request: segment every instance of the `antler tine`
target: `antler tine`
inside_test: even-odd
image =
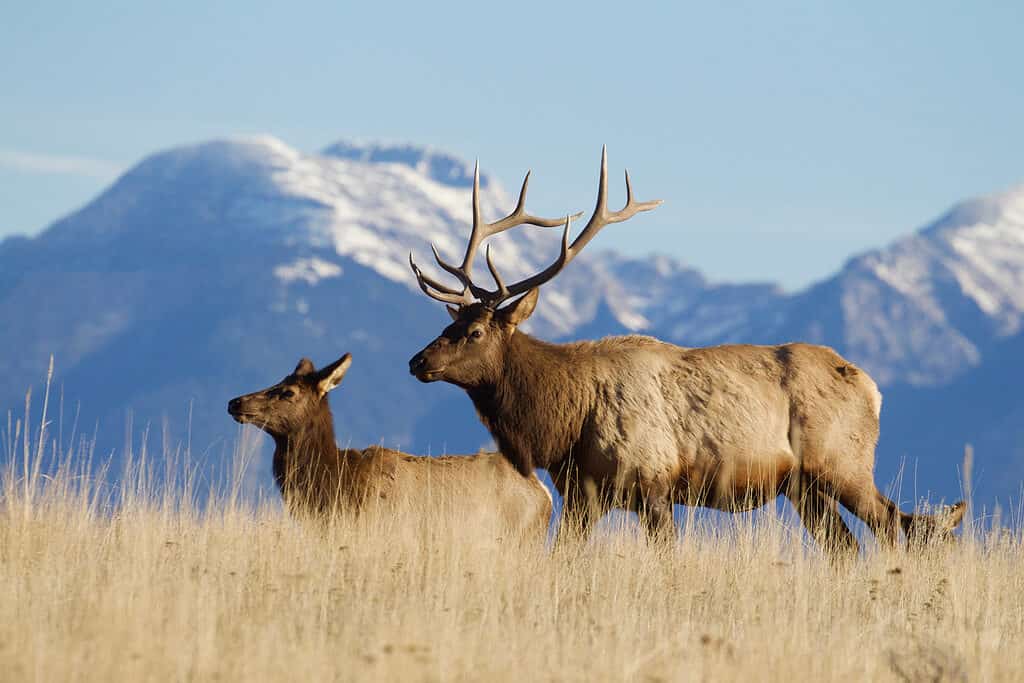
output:
[[[628,171],[625,171],[626,195],[626,203],[620,211],[609,213],[607,209],[607,151],[605,146],[602,150],[602,155],[598,197],[594,213],[582,231],[573,242],[570,248],[570,258],[575,256],[602,228],[610,224],[623,222],[640,212],[651,210],[662,204],[663,200],[655,200],[644,202],[637,202],[634,198]]]
[[[472,230],[462,262],[458,267],[442,259],[436,248],[432,245],[434,257],[440,267],[458,280],[463,286],[462,292],[443,285],[423,275],[410,257],[410,262],[422,290],[426,285],[438,291],[436,293],[426,292],[433,298],[451,303],[467,304],[472,302],[473,297],[483,302],[502,301],[510,296],[491,259],[489,249],[487,256],[488,267],[497,286],[497,290],[491,291],[472,283],[473,261],[481,243],[488,238],[516,226],[526,224],[542,227],[556,227],[562,225],[563,219],[547,219],[527,213],[525,207],[527,193],[531,172],[526,172],[516,205],[512,213],[497,221],[490,223],[483,222],[480,201],[480,181],[479,160],[474,167],[472,198]],[[581,216],[582,212],[566,217],[566,223]],[[434,294],[443,295],[443,299]]]
[[[556,227],[562,224],[563,218],[551,219],[535,216],[526,212],[525,205],[531,171],[526,172],[515,208],[510,214],[499,220],[491,223],[486,223],[482,221],[479,199],[479,174],[477,169],[474,174],[473,205],[473,228],[461,268],[462,275],[471,280],[473,263],[477,251],[481,243],[488,238],[517,226],[527,224],[539,227]],[[582,215],[582,211],[572,216],[573,220]]]
[[[448,263],[442,259],[435,245],[431,243],[431,247],[435,260],[442,269],[456,277],[463,286],[463,291],[472,284],[464,269]]]
[[[515,210],[503,219],[487,225],[487,236],[493,235],[519,225],[528,224],[540,227],[559,227],[565,222],[563,218],[550,219],[534,216],[525,211],[525,202],[531,171],[528,171],[523,182]],[[570,216],[575,219],[582,215],[582,211]]]
[[[487,292],[488,296],[487,301],[490,306],[495,307],[504,301],[543,284],[554,277],[572,258],[569,243],[569,232],[572,216],[566,216],[563,223],[564,227],[561,243],[560,255],[557,260],[539,273],[514,284],[506,287],[490,261],[488,253],[488,263],[492,274],[499,287],[497,292]]]
[[[472,208],[473,212],[472,235],[475,235],[479,227],[483,222],[479,196],[480,192],[479,163],[479,159],[475,159],[474,174],[472,193]]]
[[[491,256],[491,250],[489,244],[485,251],[486,263],[497,288],[493,294],[501,300],[507,299],[510,295],[505,285],[503,280],[493,262]]]
[[[618,216],[625,213],[629,210],[628,214],[621,217],[615,218],[609,222],[621,222],[630,218],[637,213],[652,210],[663,203],[661,199],[642,202],[636,202],[632,190],[629,173],[628,169],[624,171],[627,197],[627,202],[623,209],[616,213],[614,216]]]
[[[475,255],[480,243],[487,237],[486,231],[487,227],[482,218],[482,210],[480,204],[479,162],[478,159],[474,169],[474,175],[472,195],[472,209],[473,215],[471,233],[461,267],[462,275],[471,280],[472,266]]]
[[[488,225],[483,222],[480,201],[479,159],[475,162],[472,192],[472,230],[461,265],[456,266],[441,259],[435,247],[434,250],[435,259],[442,268],[460,280],[468,288],[471,279],[472,265],[475,255],[480,243],[488,236],[487,231]]]
[[[425,275],[417,265],[414,260],[412,253],[409,254],[409,264],[415,275],[420,289],[431,298],[446,303],[462,305],[471,303],[472,299],[466,286],[461,292],[449,287]]]
[[[662,203],[662,199],[638,203],[634,198],[628,171],[625,173],[626,191],[627,198],[624,207],[616,212],[609,213],[607,209],[607,150],[605,145],[602,150],[598,194],[594,212],[585,227],[569,246],[568,242],[569,222],[570,217],[566,218],[561,252],[557,260],[540,273],[503,288],[508,294],[492,305],[496,305],[506,299],[526,292],[549,281],[569,263],[603,227],[613,223],[623,222],[640,212],[652,210]]]

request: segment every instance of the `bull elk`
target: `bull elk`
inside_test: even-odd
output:
[[[433,250],[439,266],[459,282],[455,288],[424,275],[410,255],[410,265],[423,292],[446,304],[453,323],[410,360],[410,372],[423,382],[446,381],[464,389],[501,450],[525,477],[536,467],[549,469],[569,517],[579,519],[585,533],[594,520],[613,506],[637,511],[652,534],[671,529],[673,504],[699,505],[729,511],[752,510],[784,494],[795,506],[805,526],[822,546],[837,552],[857,551],[857,541],[839,514],[838,502],[862,519],[882,542],[896,544],[901,527],[908,538],[950,534],[964,514],[962,502],[935,516],[904,513],[875,486],[873,471],[882,396],[870,376],[826,346],[792,343],[775,346],[727,345],[703,348],[683,348],[646,336],[633,335],[563,344],[546,343],[516,329],[535,309],[539,288],[566,267],[603,227],[655,208],[661,201],[636,202],[626,173],[626,206],[612,213],[607,207],[607,154],[603,150],[595,212],[570,245],[570,216],[563,219],[538,218],[525,212],[528,173],[513,213],[493,223],[482,222],[477,171],[474,182],[472,230],[461,265],[447,263]],[[486,262],[496,287],[490,290],[473,282],[472,265],[479,246],[488,237],[522,224],[563,228],[560,254],[548,268],[519,282],[506,284],[487,249]]]
[[[495,513],[499,523],[518,536],[544,538],[551,515],[551,496],[536,476],[524,478],[498,452],[463,456],[419,457],[378,446],[360,450],[337,448],[327,393],[339,385],[351,363],[350,353],[345,356],[318,371],[309,359],[301,359],[291,374],[268,388],[232,399],[228,404],[228,412],[237,422],[252,424],[269,434],[274,440],[273,475],[288,507],[296,515],[326,516],[344,510],[359,513],[371,507],[393,508],[400,504],[428,510],[453,502],[480,513],[485,508]]]

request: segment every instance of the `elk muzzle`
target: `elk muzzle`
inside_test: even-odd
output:
[[[410,373],[422,382],[428,383],[439,380],[444,368],[437,369],[431,367],[432,364],[427,357],[426,353],[433,345],[433,344],[422,351],[418,353],[410,359],[409,364]]]
[[[242,396],[231,399],[228,403],[227,411],[238,423],[246,423],[251,416],[246,410],[245,402],[246,396]]]

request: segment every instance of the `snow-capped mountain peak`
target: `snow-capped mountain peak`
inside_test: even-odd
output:
[[[924,307],[942,316],[944,292],[936,291],[936,283],[955,282],[962,295],[973,302],[983,312],[997,321],[1000,334],[1011,334],[1020,329],[1024,315],[1024,184],[1008,191],[962,202],[918,233],[899,241],[887,249],[866,255],[863,263],[879,278],[907,296],[914,298]]]
[[[983,311],[1004,321],[1006,334],[1010,334],[1021,328],[1021,316],[1024,312],[1024,184],[1009,191],[967,202],[949,214],[946,220],[940,221],[930,232],[946,246],[947,257],[945,262],[958,281],[964,293],[976,302]]]
[[[443,184],[459,187],[471,187],[473,178],[473,165],[454,155],[431,147],[405,143],[339,141],[329,146],[322,152],[324,156],[376,164],[400,164],[414,169],[423,175]],[[482,171],[480,181],[482,188],[486,188],[492,181],[488,174]]]
[[[46,239],[76,241],[133,239],[145,241],[151,249],[245,242],[282,250],[281,261],[273,269],[282,285],[314,284],[332,276],[338,257],[348,258],[415,292],[419,291],[407,261],[411,252],[424,271],[446,282],[450,278],[433,263],[431,245],[453,263],[461,260],[472,222],[472,165],[452,155],[412,145],[333,144],[323,154],[302,152],[271,136],[247,136],[185,146],[154,154],[131,169],[89,206],[54,226]],[[582,323],[614,284],[588,263],[594,256],[586,254],[549,288],[531,326],[554,336],[563,336]],[[542,270],[557,257],[560,231],[526,226],[488,240],[503,275],[511,281]],[[514,201],[499,183],[481,176],[481,205],[486,220],[496,220],[512,209]],[[648,326],[648,319],[640,309],[648,302],[620,299],[611,306],[631,330]],[[654,267],[654,276],[671,274],[680,267],[664,258]],[[478,268],[477,278],[487,279],[486,271]]]

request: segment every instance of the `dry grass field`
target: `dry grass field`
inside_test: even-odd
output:
[[[141,457],[120,490],[96,485],[79,456],[68,458],[54,477],[36,466],[45,449],[14,426],[7,432],[0,521],[0,665],[4,680],[252,680],[610,680],[614,681],[847,680],[1019,680],[1024,674],[1024,554],[1019,537],[1006,533],[968,533],[960,543],[915,554],[870,550],[850,564],[834,565],[803,537],[794,521],[770,514],[735,516],[731,524],[684,523],[674,543],[651,544],[628,523],[606,524],[591,541],[570,540],[554,549],[509,545],[471,509],[446,520],[416,516],[341,519],[327,527],[293,520],[274,502],[246,504],[228,494],[198,507],[187,483],[162,487],[148,482]]]

